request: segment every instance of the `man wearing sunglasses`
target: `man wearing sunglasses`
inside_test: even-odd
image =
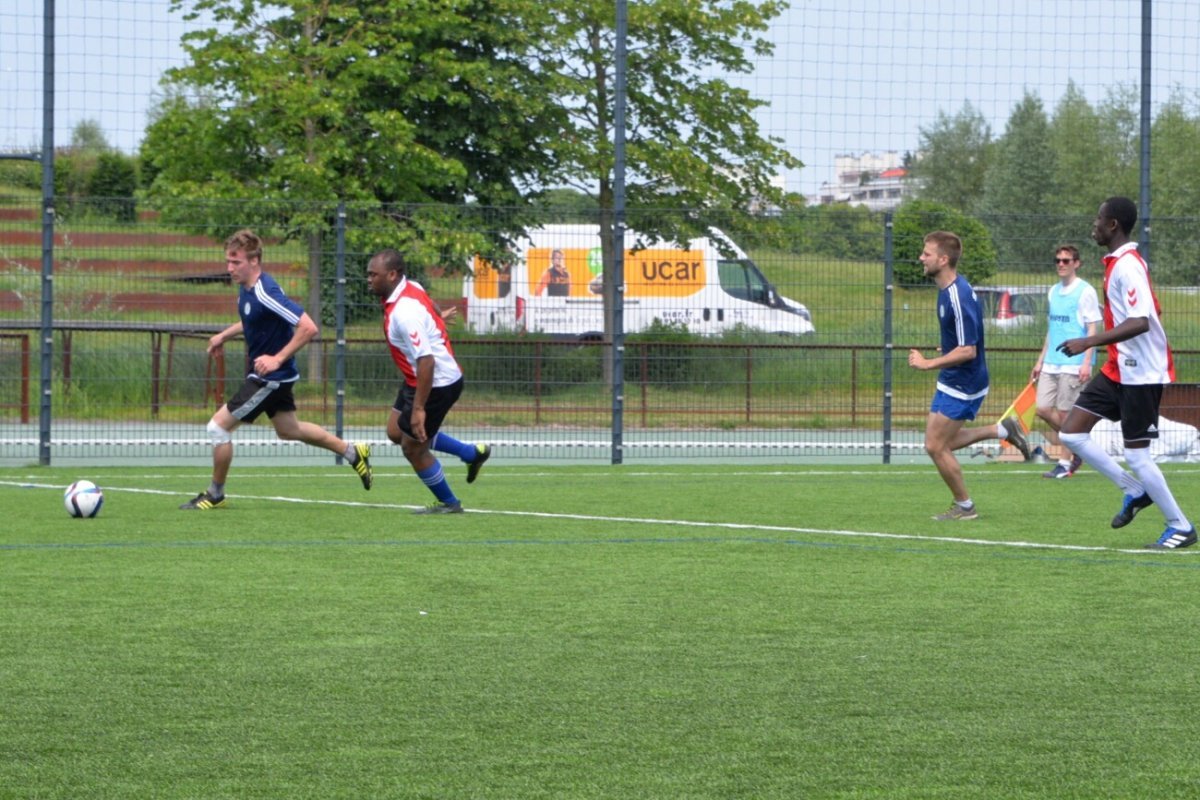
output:
[[[1080,457],[1061,447],[1059,431],[1082,389],[1090,379],[1095,358],[1094,347],[1071,357],[1056,349],[1057,345],[1069,339],[1092,336],[1098,332],[1102,318],[1095,289],[1077,275],[1081,262],[1079,250],[1073,245],[1063,245],[1057,248],[1054,262],[1059,281],[1048,292],[1048,327],[1042,350],[1031,372],[1031,379],[1037,383],[1036,414],[1047,424],[1046,438],[1051,444],[1061,448],[1063,455],[1052,469],[1042,474],[1044,478],[1062,479],[1071,477],[1082,463]]]

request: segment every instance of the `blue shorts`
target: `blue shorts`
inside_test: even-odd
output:
[[[930,410],[933,413],[939,413],[953,420],[969,421],[974,420],[985,398],[981,397],[973,400],[964,400],[956,398],[938,390],[933,397]]]

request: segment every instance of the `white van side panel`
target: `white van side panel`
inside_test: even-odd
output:
[[[469,274],[464,281],[467,326],[477,333],[527,330],[559,336],[583,336],[600,333],[604,330],[603,299],[593,292],[598,288],[597,262],[600,243],[598,225],[554,225],[532,231],[514,246],[515,261],[507,273],[507,288],[498,289],[486,262],[475,264],[480,281]],[[721,288],[719,266],[720,254],[710,239],[695,239],[686,246],[658,243],[645,250],[627,252],[624,327],[627,332],[644,331],[657,321],[686,325],[689,331],[703,335],[716,335],[740,326],[776,333],[800,335],[813,332],[813,324],[804,316],[736,297]],[[571,288],[566,296],[554,296],[538,283],[556,250],[566,251]],[[688,282],[697,268],[703,272],[703,283]],[[627,232],[627,243],[637,241],[637,233]],[[733,244],[734,256],[745,259],[745,254]],[[687,264],[689,259],[697,259],[700,264]]]

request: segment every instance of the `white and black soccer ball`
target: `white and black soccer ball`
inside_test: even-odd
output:
[[[101,509],[104,499],[102,491],[93,482],[86,480],[80,480],[71,484],[64,492],[64,505],[71,516],[77,518],[91,518],[97,516]]]

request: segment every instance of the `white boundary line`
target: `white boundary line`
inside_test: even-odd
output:
[[[883,532],[767,525],[744,523],[692,521],[648,518],[489,509],[467,509],[465,513],[473,514],[629,524],[724,530],[816,535],[954,544],[962,544],[1023,549],[1039,549],[1060,551],[1144,555],[1160,554],[1165,551],[1098,546],[1070,545],[1022,541],[1000,541],[965,537],[937,536]],[[422,506],[404,504],[330,500],[264,495],[229,494],[230,499],[261,500],[287,503],[366,508],[415,509]],[[171,496],[178,496],[180,492],[132,487],[105,486],[103,491],[109,491]],[[0,485],[24,488],[62,489],[58,484],[43,484],[0,480]]]
[[[798,466],[790,469],[720,469],[716,464],[710,469],[691,470],[667,467],[647,472],[644,468],[614,467],[601,468],[571,465],[570,477],[605,478],[669,477],[704,475],[775,477],[790,478],[856,476],[921,477],[937,476],[931,463],[928,467],[902,467],[886,465],[837,469]],[[346,467],[310,467],[289,468],[284,472],[267,472],[261,467],[250,467],[239,473],[237,480],[241,482],[297,477],[347,477]],[[989,465],[963,466],[964,475],[1027,480],[1030,475],[1044,473],[1046,465],[1014,465],[1010,468],[999,470]],[[208,481],[211,470],[206,467],[179,467],[173,473],[151,472],[139,474],[124,472],[134,467],[116,467],[122,470],[120,477],[128,479],[179,480],[200,476]],[[488,480],[509,478],[523,480],[542,477],[563,477],[561,469],[531,471],[530,467],[514,465],[499,465],[495,468],[489,467]],[[374,469],[375,476],[407,478],[416,476],[405,463]],[[1180,465],[1171,466],[1171,473],[1181,475],[1200,474],[1200,465]],[[1072,480],[1101,477],[1090,470],[1074,475]],[[34,485],[27,482],[0,480],[0,485]],[[30,481],[44,480],[44,473],[26,475]],[[87,467],[76,468],[60,467],[59,470],[87,471]],[[0,468],[0,472],[16,473],[20,468]]]

